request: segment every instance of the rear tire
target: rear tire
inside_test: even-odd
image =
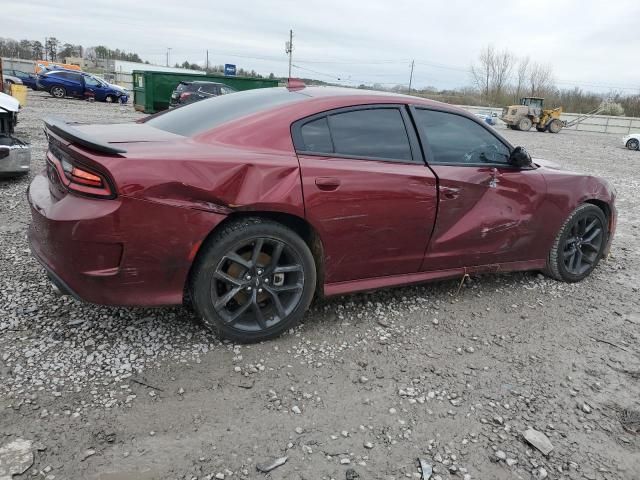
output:
[[[563,126],[561,121],[557,119],[553,119],[550,123],[549,122],[548,129],[550,133],[559,133]]]
[[[50,89],[50,93],[53,97],[58,98],[65,98],[66,96],[66,91],[64,87],[58,86],[54,86]]]
[[[626,144],[626,148],[630,150],[640,150],[640,141],[637,139],[629,139]]]
[[[528,117],[524,117],[518,121],[518,129],[522,131],[528,131],[532,127],[532,123],[530,119]]]
[[[572,212],[560,229],[557,235],[548,257],[547,273],[552,277],[558,280],[570,283],[579,282],[588,276],[596,267],[602,256],[608,240],[607,223],[606,218],[602,210],[593,204],[582,204]]]
[[[230,223],[210,237],[198,255],[190,280],[189,289],[194,308],[206,326],[212,329],[222,337],[234,341],[246,343],[271,339],[293,327],[302,319],[313,298],[316,284],[316,269],[314,259],[308,246],[300,236],[284,225],[258,217],[250,217]]]

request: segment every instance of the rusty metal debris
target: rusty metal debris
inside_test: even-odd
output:
[[[627,409],[623,409],[620,413],[620,422],[625,431],[634,434],[640,434],[640,412],[633,410]]]

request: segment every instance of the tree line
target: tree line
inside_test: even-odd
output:
[[[562,106],[565,112],[588,113],[604,105],[603,114],[616,115],[640,116],[640,95],[626,95],[622,92],[612,91],[606,94],[601,94],[585,91],[578,87],[571,89],[561,89],[557,87],[552,65],[535,62],[528,57],[518,57],[507,49],[499,50],[490,45],[482,50],[476,62],[470,66],[472,89],[464,93],[474,98],[469,100],[489,106],[504,106],[518,102],[521,97],[526,96],[544,97],[546,107],[555,107]]]
[[[23,39],[18,41],[10,38],[0,38],[0,56],[5,57],[17,58],[31,60],[45,60],[62,62],[69,57],[76,57],[87,58],[91,60],[98,59],[112,59],[136,62],[143,62],[137,53],[131,53],[118,49],[113,50],[105,46],[96,46],[85,48],[81,45],[62,42],[55,37],[46,37],[44,41]]]
[[[44,60],[64,62],[66,58],[73,57],[83,58],[93,64],[97,69],[100,60],[121,60],[149,64],[148,60],[144,62],[138,54],[118,49],[112,49],[103,45],[89,47],[61,42],[55,37],[47,37],[44,42],[24,39],[19,41],[9,38],[0,38],[0,56],[30,60]],[[224,73],[224,65],[214,65],[204,66],[186,61],[181,64],[176,63],[175,68],[183,68],[211,73]],[[252,69],[248,70],[239,67],[236,72],[236,76],[247,76],[261,78],[276,79],[275,75],[271,73],[267,76],[263,76]]]
[[[469,68],[470,86],[453,89],[439,89],[432,87],[413,89],[409,92],[406,85],[397,85],[390,88],[379,84],[373,84],[373,88],[378,90],[388,90],[401,93],[407,93],[451,104],[496,107],[502,107],[519,103],[520,98],[527,96],[543,97],[546,108],[562,107],[564,112],[579,113],[589,113],[604,105],[601,115],[621,115],[640,117],[640,94],[626,94],[621,91],[612,90],[605,94],[586,91],[579,87],[560,89],[556,84],[553,68],[548,64],[544,64],[533,61],[528,57],[518,57],[508,50],[497,51],[493,46],[488,46],[483,49],[478,58]],[[364,83],[357,88],[372,88]]]

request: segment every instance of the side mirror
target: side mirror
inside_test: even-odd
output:
[[[509,164],[520,168],[531,167],[532,165],[532,160],[530,155],[524,147],[518,146],[514,148],[509,157]]]

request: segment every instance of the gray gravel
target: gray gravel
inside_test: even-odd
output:
[[[618,189],[619,226],[611,257],[586,281],[569,286],[532,273],[472,277],[457,296],[458,280],[338,298],[315,304],[303,325],[275,341],[251,346],[222,343],[206,331],[182,308],[148,309],[96,307],[53,295],[42,268],[30,256],[25,235],[30,216],[24,193],[30,179],[0,180],[0,448],[19,439],[31,442],[35,462],[22,478],[148,479],[260,478],[255,465],[269,465],[282,457],[288,460],[268,474],[271,478],[306,479],[352,478],[375,479],[420,478],[417,457],[433,466],[433,479],[569,478],[574,479],[637,479],[640,471],[640,439],[621,424],[621,413],[640,411],[640,294],[640,201],[640,154],[623,149],[617,136],[564,131],[557,135],[503,131],[508,138],[540,157],[555,160],[563,166],[608,177]],[[34,173],[43,167],[45,144],[40,118],[54,113],[79,122],[118,122],[141,117],[130,107],[58,99],[29,91],[29,103],[21,114],[18,133],[33,142]],[[546,456],[522,437],[530,428],[542,433],[554,447]]]

